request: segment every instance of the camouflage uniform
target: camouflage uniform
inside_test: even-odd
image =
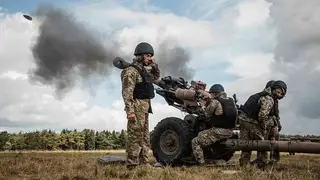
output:
[[[253,119],[249,117],[246,113],[242,112],[240,114],[238,118],[239,119],[240,129],[240,139],[247,140],[263,140],[267,138],[269,136],[267,127],[273,127],[274,117],[269,115],[270,114],[274,107],[274,100],[271,93],[271,88],[268,88],[263,91],[265,94],[260,97],[256,106],[260,106],[260,108],[258,114],[258,120]],[[250,161],[251,156],[252,152],[250,151],[242,151],[239,161],[240,162],[240,166],[242,166],[249,163]],[[263,151],[265,152],[258,151],[257,154],[257,159],[256,161],[260,164],[265,164],[267,160],[267,152]]]
[[[276,114],[277,115],[273,116],[273,123],[270,123],[270,126],[267,127],[267,132],[268,136],[267,139],[270,140],[278,140],[280,139],[280,135],[279,132],[281,129],[280,119],[278,105],[278,100],[274,100],[274,105],[276,110]],[[276,162],[280,160],[280,152],[275,150],[274,152],[270,152],[270,161],[272,162]]]
[[[192,145],[193,154],[196,160],[199,164],[201,164],[205,163],[203,152],[202,148],[205,147],[209,146],[213,144],[219,140],[224,139],[230,138],[233,134],[233,133],[232,129],[220,128],[216,127],[212,127],[212,128],[199,132],[198,136],[193,139],[191,143]],[[212,116],[218,116],[223,114],[223,108],[221,104],[218,100],[214,99],[212,99],[205,109],[205,116],[209,118],[209,121]],[[219,96],[220,98],[227,99],[227,97],[225,93],[221,93]]]
[[[150,145],[149,126],[149,116],[148,116],[151,111],[151,99],[134,99],[133,94],[136,84],[142,82],[143,80],[139,72],[136,68],[130,66],[123,70],[121,74],[122,88],[122,96],[124,101],[125,107],[125,111],[127,115],[133,113],[137,116],[134,120],[128,119],[127,126],[127,133],[128,135],[126,151],[127,155],[127,161],[126,163],[128,166],[133,165],[144,164],[148,163],[148,153]],[[153,80],[159,79],[160,75],[160,71],[156,63],[151,68],[145,67],[139,62],[134,62],[133,64],[142,69],[143,67],[150,74]]]

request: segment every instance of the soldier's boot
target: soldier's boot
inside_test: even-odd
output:
[[[262,160],[255,159],[255,160],[250,162],[250,165],[252,165],[258,168],[259,169],[263,170],[264,168],[265,170],[266,164],[267,163],[260,161]]]
[[[275,151],[274,154],[274,158],[278,163],[280,160],[280,152],[279,151]]]
[[[243,151],[241,154],[239,159],[239,163],[240,167],[246,166],[250,163],[251,155],[252,154],[251,151],[247,152]]]
[[[227,164],[225,160],[221,159],[219,160],[214,161],[214,164],[218,166],[225,166]]]
[[[280,152],[276,151],[272,151],[274,152],[270,153],[270,160],[269,164],[272,165],[276,165],[278,161],[279,163],[280,159]]]

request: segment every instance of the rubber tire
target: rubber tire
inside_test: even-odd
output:
[[[192,130],[188,127],[188,123],[179,118],[175,117],[167,117],[159,122],[154,129],[152,135],[151,145],[151,149],[156,160],[163,165],[167,165],[171,166],[180,165],[182,164],[181,158],[189,156],[192,152],[191,145],[191,141],[195,136]],[[179,149],[174,155],[170,155],[163,152],[160,147],[160,139],[161,135],[167,130],[171,130],[174,131],[177,135],[179,139],[179,145],[178,149]]]

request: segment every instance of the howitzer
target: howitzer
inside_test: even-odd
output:
[[[280,138],[280,140],[285,141],[295,141],[310,142],[320,142],[320,138],[316,138],[302,137],[292,137],[288,138]]]
[[[191,145],[191,141],[199,132],[210,127],[206,123],[203,109],[210,97],[209,93],[205,91],[206,84],[200,81],[191,81],[190,85],[182,78],[175,78],[168,76],[154,82],[159,88],[156,89],[156,93],[163,97],[169,105],[187,113],[187,115],[182,119],[175,117],[168,117],[161,120],[155,127],[150,136],[151,148],[154,156],[158,162],[164,165],[177,165],[194,163]],[[299,153],[320,153],[320,143],[289,141],[259,140],[240,140],[238,132],[234,132],[233,136],[228,139],[221,140],[210,146],[203,148],[205,160],[222,160],[229,161],[234,155],[235,151],[243,150],[264,151],[272,151],[276,150],[280,152]],[[119,63],[119,59],[114,65],[120,69],[128,67],[128,63],[123,60]],[[234,94],[233,98],[236,104],[237,102],[236,96]]]

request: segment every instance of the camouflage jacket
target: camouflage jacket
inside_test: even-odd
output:
[[[259,112],[258,113],[258,121],[255,120],[249,117],[244,113],[241,113],[239,116],[239,120],[249,122],[255,124],[260,124],[261,126],[261,127],[265,128],[268,126],[274,126],[274,125],[276,118],[275,116],[270,116],[270,112],[271,112],[275,103],[271,93],[271,89],[269,88],[267,88],[262,91],[264,91],[268,94],[267,95],[260,97],[258,101],[258,105],[260,108]]]
[[[215,97],[212,97],[210,101],[206,107],[205,110],[205,116],[207,117],[211,117],[215,115],[222,115],[223,113],[223,109],[221,103],[217,100],[213,98]],[[218,97],[223,98],[227,98],[227,97],[226,93],[220,93],[218,96]]]
[[[276,117],[275,116],[271,116],[269,115],[272,110],[274,105],[275,105],[275,102],[272,96],[271,92],[271,88],[267,88],[263,90],[269,94],[261,97],[260,98],[258,102],[260,106],[260,110],[258,114],[258,121],[262,123],[263,126],[274,126],[274,122]]]
[[[146,112],[147,114],[150,104],[150,100],[146,99],[133,99],[133,92],[136,84],[140,82],[142,82],[142,78],[138,70],[133,67],[129,67],[124,69],[121,74],[122,88],[122,97],[124,101],[126,114],[136,113],[137,111],[142,112]],[[150,74],[152,76],[153,80],[156,80],[160,78],[160,71],[157,64],[155,64],[151,66],[144,66],[140,63],[136,62],[134,62],[135,65],[141,68],[145,68]]]

